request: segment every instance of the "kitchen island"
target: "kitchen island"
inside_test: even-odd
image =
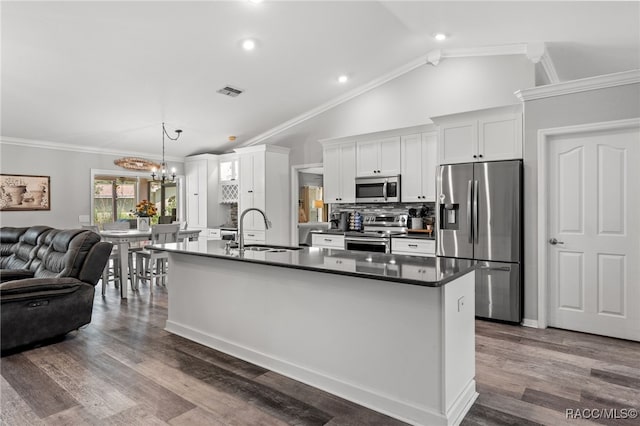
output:
[[[470,261],[438,258],[427,258],[312,248],[290,251],[227,251],[223,241],[201,240],[155,246],[169,253],[168,316],[165,330],[269,369],[412,424],[429,425],[459,424],[475,399],[474,278],[475,265]]]

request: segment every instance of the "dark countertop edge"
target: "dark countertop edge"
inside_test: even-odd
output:
[[[409,234],[393,235],[390,237],[392,238],[407,239],[407,238],[414,239],[419,239],[424,240],[435,241],[436,237],[432,236],[422,235],[419,233],[407,233]]]
[[[332,230],[310,230],[309,233],[325,234],[338,235],[343,235],[348,231]]]
[[[370,279],[426,287],[437,288],[466,274],[473,271],[477,268],[477,263],[472,264],[468,269],[456,273],[436,281],[425,281],[362,273],[357,273],[341,270],[326,269],[302,265],[297,265],[260,260],[207,253],[200,253],[186,250],[172,249],[157,246],[153,246],[154,250],[164,251],[173,253],[221,259],[233,261],[244,262],[294,269],[305,270],[316,272]]]

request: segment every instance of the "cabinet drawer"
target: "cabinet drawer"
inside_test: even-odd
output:
[[[265,231],[259,231],[250,230],[248,231],[244,231],[244,240],[245,244],[252,243],[260,243],[264,244],[265,242]]]
[[[344,249],[344,235],[314,234],[312,234],[312,246],[315,247],[329,248],[338,249]]]
[[[404,238],[392,238],[392,243],[391,252],[394,254],[404,254],[418,256],[435,257],[435,240],[414,239]]]

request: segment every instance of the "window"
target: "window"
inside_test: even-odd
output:
[[[137,179],[102,176],[97,176],[94,180],[94,200],[93,223],[98,224],[109,223],[124,219],[134,219],[130,212],[134,209],[137,202]]]

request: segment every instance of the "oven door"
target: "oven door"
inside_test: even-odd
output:
[[[345,237],[345,250],[362,251],[368,252],[389,253],[390,251],[390,239],[386,238],[356,237]]]

